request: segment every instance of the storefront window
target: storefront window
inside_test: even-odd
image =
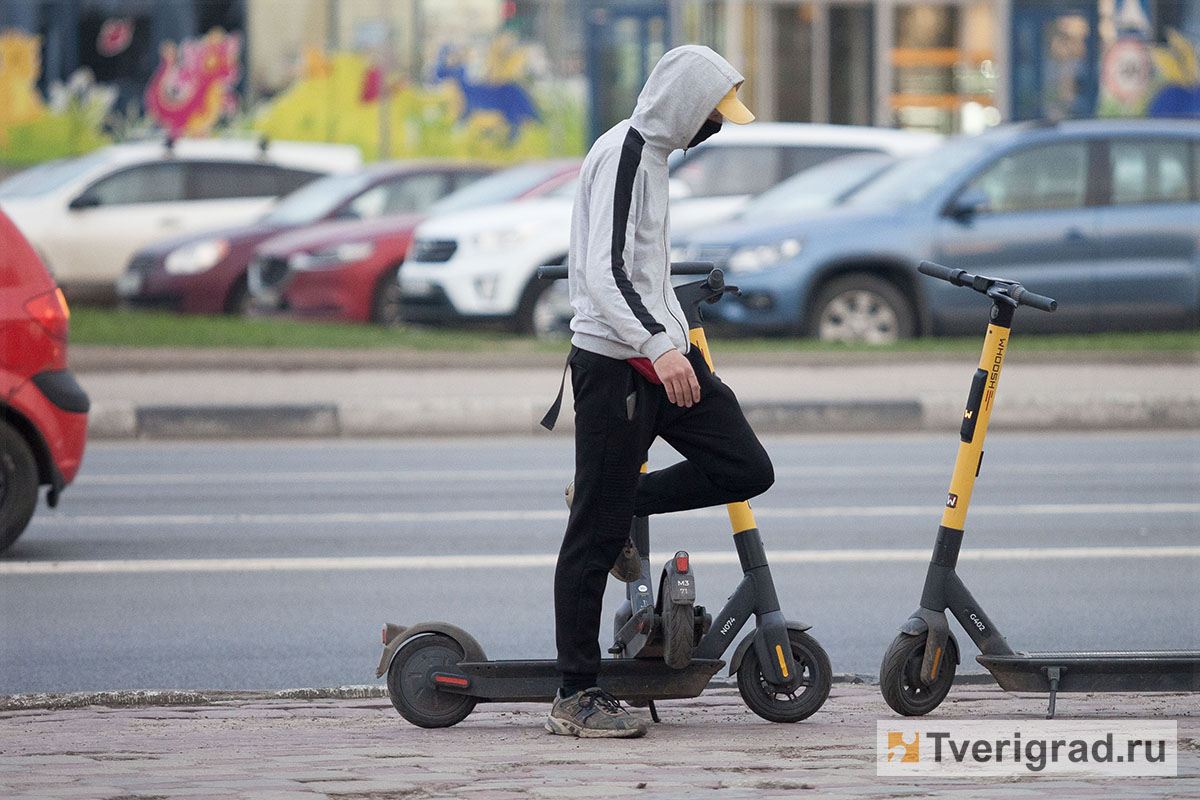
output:
[[[899,5],[895,8],[891,60],[893,80],[891,107],[896,121],[901,127],[920,128],[944,132],[972,131],[1000,121],[995,105],[995,10],[990,3],[961,2],[951,4],[915,3]]]

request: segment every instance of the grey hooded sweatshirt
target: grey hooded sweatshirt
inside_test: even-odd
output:
[[[745,80],[729,63],[708,47],[689,45],[672,49],[657,63],[640,94],[632,117],[614,126],[596,141],[584,161],[574,205],[568,258],[570,299],[574,310],[572,343],[581,349],[618,359],[644,357],[654,361],[672,348],[686,353],[689,348],[686,319],[672,288],[669,272],[668,155],[674,150],[686,147],[722,98]]]

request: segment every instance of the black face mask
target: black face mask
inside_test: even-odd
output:
[[[710,137],[721,129],[722,123],[711,119],[706,119],[699,130],[688,144],[686,149],[696,146]]]

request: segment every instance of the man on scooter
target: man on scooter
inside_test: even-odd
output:
[[[645,722],[626,713],[617,700],[597,686],[601,655],[598,640],[607,573],[629,582],[638,579],[641,559],[628,536],[633,517],[739,502],[766,491],[775,479],[770,459],[749,426],[732,391],[711,372],[698,348],[690,348],[686,319],[670,282],[667,156],[676,149],[693,147],[719,130],[723,118],[742,125],[755,119],[735,94],[745,79],[722,57],[707,47],[690,45],[672,49],[658,62],[641,91],[633,114],[598,138],[584,161],[574,206],[568,263],[573,335],[569,358],[575,410],[576,463],[571,510],[555,573],[557,665],[563,681],[545,726],[552,733],[585,737],[636,737],[646,734]],[[649,447],[659,435],[686,459],[661,471],[639,474]]]

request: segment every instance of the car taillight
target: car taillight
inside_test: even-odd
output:
[[[64,342],[68,340],[70,312],[66,300],[60,288],[53,291],[38,295],[26,302],[25,307],[28,314],[36,321],[54,338]]]

